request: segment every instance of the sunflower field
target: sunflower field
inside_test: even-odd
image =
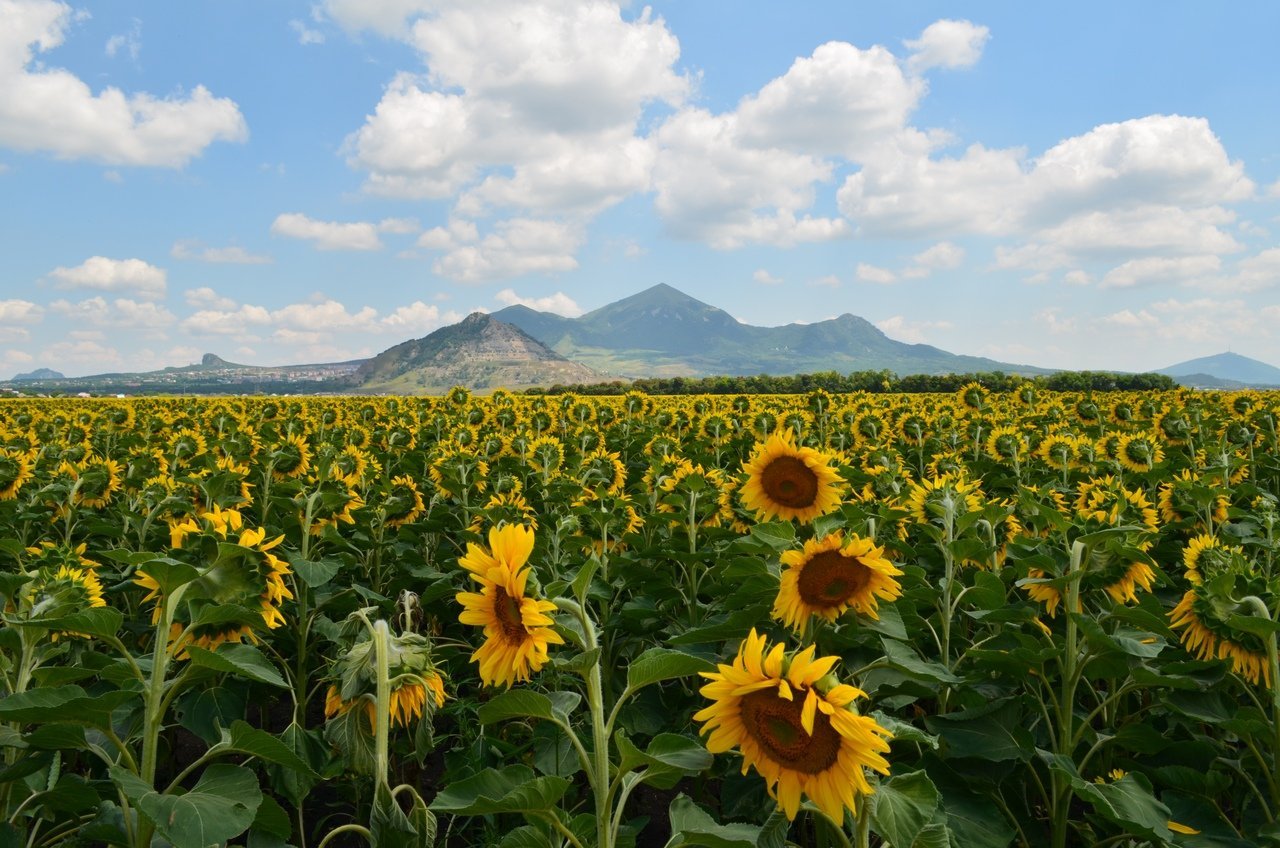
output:
[[[932,848],[1280,845],[1280,393],[990,391],[975,383],[950,394],[532,396],[455,390],[440,398],[175,398],[0,401],[0,846],[499,846],[503,848],[877,846]]]

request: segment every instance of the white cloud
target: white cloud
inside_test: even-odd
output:
[[[58,300],[49,304],[49,311],[73,323],[97,327],[127,330],[133,333],[140,333],[147,338],[166,338],[165,331],[177,321],[176,316],[163,306],[152,302],[119,298],[109,301],[101,297],[94,297],[77,302]]]
[[[433,264],[434,273],[464,282],[473,282],[514,277],[530,273],[551,273],[573,270],[578,264],[574,256],[586,235],[580,226],[561,222],[531,219],[511,219],[497,223],[493,232],[473,243],[467,244],[441,239],[435,242],[448,252]]]
[[[324,298],[314,302],[292,304],[271,312],[271,319],[276,323],[295,330],[315,332],[360,331],[372,331],[376,329],[377,311],[367,306],[354,313],[348,312],[344,304],[329,298]]]
[[[42,320],[44,311],[43,307],[33,302],[17,299],[0,300],[0,325],[35,324]]]
[[[889,337],[902,341],[915,344],[927,343],[927,334],[935,330],[953,328],[953,323],[946,321],[912,321],[900,315],[896,315],[874,323],[876,326]]]
[[[838,288],[841,284],[839,277],[835,275],[826,275],[809,281],[809,285],[814,286],[819,286],[831,288]]]
[[[1104,323],[1120,327],[1133,328],[1154,326],[1159,323],[1159,319],[1145,309],[1141,309],[1136,313],[1129,309],[1125,309],[1105,316],[1100,320]]]
[[[426,333],[445,325],[458,322],[464,318],[461,314],[451,310],[442,312],[438,306],[416,301],[411,304],[399,307],[380,321],[383,326],[394,330],[412,333]]]
[[[760,149],[779,148],[802,154],[859,158],[903,133],[909,113],[915,108],[926,87],[921,82],[905,76],[896,58],[881,45],[864,50],[845,42],[832,42],[818,46],[809,57],[799,57],[785,74],[767,83],[759,92],[743,99],[733,116],[737,123],[736,132],[744,145]]]
[[[216,140],[245,141],[249,131],[235,101],[215,96],[200,84],[188,94],[176,94],[160,99],[146,93],[127,94],[111,86],[95,94],[86,83],[67,70],[49,67],[35,57],[61,46],[73,16],[71,6],[52,0],[0,0],[0,113],[0,144],[25,151],[44,151],[64,159],[88,159],[115,165],[182,167]]]
[[[549,312],[572,318],[582,315],[585,311],[571,298],[562,292],[540,298],[533,298],[521,297],[512,289],[508,288],[498,292],[495,296],[495,300],[507,306],[519,304],[538,311]]]
[[[1062,317],[1060,308],[1046,308],[1036,313],[1033,317],[1033,322],[1042,325],[1053,335],[1073,334],[1076,330],[1077,320],[1072,317]]]
[[[961,265],[966,255],[964,249],[950,242],[945,241],[936,244],[912,257],[910,266],[902,272],[902,277],[910,279],[916,279],[928,277],[935,271],[942,270],[953,270]]]
[[[377,226],[378,231],[384,233],[402,235],[413,234],[419,232],[421,228],[417,220],[408,218],[386,218],[379,222]]]
[[[662,151],[655,168],[656,208],[674,235],[704,241],[718,249],[733,249],[748,243],[764,243],[782,246],[837,238],[847,234],[847,225],[841,219],[815,218],[802,214],[815,203],[815,183],[830,179],[833,165],[814,156],[798,154],[774,148],[762,149],[747,147],[737,135],[737,121],[733,115],[714,115],[702,109],[688,109],[668,119],[656,133]]]
[[[1098,127],[1056,145],[1034,161],[1024,162],[1024,152],[1017,149],[994,150],[972,144],[961,157],[930,158],[926,149],[905,149],[870,161],[847,179],[837,194],[841,210],[867,236],[1030,235],[1029,243],[1013,250],[1027,249],[1040,256],[1040,265],[1059,266],[1077,250],[1104,249],[1120,253],[1173,247],[1182,253],[1206,253],[1237,248],[1235,240],[1219,228],[1233,218],[1220,204],[1250,197],[1254,189],[1239,162],[1232,162],[1203,118],[1155,115]],[[1015,265],[1038,267],[1033,263],[1015,261]]]
[[[184,299],[188,305],[201,309],[209,309],[225,311],[235,309],[237,305],[234,300],[220,295],[210,287],[199,287],[184,292]]]
[[[1147,257],[1128,261],[1108,271],[1103,277],[1100,284],[1102,288],[1125,288],[1153,284],[1184,283],[1195,279],[1216,276],[1221,268],[1221,260],[1215,254],[1184,257]]]
[[[312,28],[303,21],[298,19],[293,19],[288,22],[290,27],[298,37],[298,43],[305,46],[310,45],[317,45],[325,43],[325,35],[320,31]]]
[[[198,261],[217,264],[270,264],[273,260],[269,256],[253,254],[238,246],[231,246],[219,248],[206,246],[196,240],[187,239],[175,242],[169,254],[176,259]]]
[[[1089,273],[1081,269],[1075,269],[1063,275],[1063,280],[1067,285],[1076,286],[1085,286],[1090,285],[1093,281],[1093,276]]]
[[[56,287],[63,289],[89,289],[113,292],[130,292],[148,299],[157,299],[164,296],[166,289],[166,271],[137,258],[120,260],[94,255],[77,267],[57,267],[47,275],[57,280]]]
[[[990,36],[989,29],[985,26],[976,25],[966,20],[938,20],[924,29],[919,39],[903,41],[912,54],[908,60],[908,66],[915,74],[934,67],[947,68],[960,68],[971,67],[977,63]]]
[[[1267,187],[1266,194],[1268,198],[1280,198],[1280,179]]]
[[[490,209],[527,213],[592,215],[633,193],[647,189],[653,146],[634,134],[645,104],[657,101],[680,103],[690,82],[674,71],[680,46],[661,19],[653,19],[647,9],[627,21],[615,2],[572,3],[495,0],[481,4],[419,3],[374,3],[363,9],[350,2],[330,2],[328,14],[349,27],[370,28],[406,39],[421,52],[430,75],[399,74],[393,79],[373,113],[347,143],[352,165],[368,172],[368,191],[404,197],[445,198],[459,193],[459,213],[473,218]],[[406,28],[404,20],[430,12]]]
[[[753,274],[752,278],[757,284],[772,286],[780,285],[783,281],[783,279],[772,274],[765,269],[761,268],[756,270]]]
[[[108,58],[113,58],[123,49],[133,61],[137,61],[141,48],[141,21],[134,17],[132,29],[127,33],[114,35],[109,38],[103,50]]]
[[[184,331],[199,336],[230,336],[242,339],[251,337],[255,329],[268,327],[272,320],[271,313],[263,307],[247,304],[236,307],[233,303],[228,305],[226,299],[221,299],[215,304],[211,304],[209,308],[200,309],[183,319],[180,326]]]
[[[53,343],[42,349],[38,355],[39,361],[57,363],[61,371],[68,365],[89,367],[92,373],[103,373],[112,369],[117,369],[124,359],[118,350],[95,341],[86,340]]]
[[[365,251],[379,250],[383,247],[374,224],[366,222],[339,223],[317,220],[300,213],[284,213],[277,216],[271,227],[271,232],[275,235],[311,241],[318,250],[342,250]]]
[[[880,285],[888,285],[897,281],[897,275],[891,270],[866,263],[859,263],[856,268],[855,276],[858,281]]]
[[[439,0],[325,0],[323,6],[324,14],[352,33],[357,33],[362,30],[370,30],[385,36],[408,36],[407,21],[410,17],[430,11],[439,5]]]

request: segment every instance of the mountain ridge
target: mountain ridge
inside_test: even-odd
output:
[[[1280,369],[1264,362],[1230,351],[1177,363],[1154,372],[1172,377],[1188,384],[1201,385],[1207,383],[1204,377],[1230,384],[1237,384],[1243,387],[1258,386],[1280,386]]]
[[[741,323],[727,312],[684,293],[665,283],[661,283],[573,319],[516,305],[491,313],[498,319],[516,325],[558,353],[601,371],[627,377],[789,374],[818,371],[889,370],[899,374],[995,371],[1042,375],[1052,370],[951,353],[935,347],[892,340],[864,318],[848,313],[820,322],[763,327]]]

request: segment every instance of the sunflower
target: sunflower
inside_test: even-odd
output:
[[[791,820],[799,811],[802,795],[809,797],[831,820],[843,821],[845,807],[854,812],[858,797],[874,792],[866,777],[866,767],[887,775],[890,767],[883,755],[889,751],[890,732],[868,717],[858,715],[850,705],[865,693],[854,687],[825,680],[838,658],[831,656],[815,659],[813,646],[787,658],[782,643],[769,650],[765,638],[752,630],[731,665],[719,664],[718,671],[700,673],[710,681],[699,691],[714,703],[695,714],[693,720],[704,722],[708,751],[719,754],[737,746],[743,757],[743,773],[753,766],[765,780],[768,790]]]
[[[100,508],[109,504],[115,493],[121,489],[122,483],[120,466],[115,460],[91,457],[73,467],[65,463],[76,482],[73,497],[73,503],[93,508]]]
[[[470,526],[472,532],[480,534],[485,521],[495,526],[502,523],[523,524],[535,532],[538,528],[536,514],[521,493],[517,490],[498,493],[492,493],[482,508],[473,516]]]
[[[305,437],[300,434],[294,434],[287,437],[268,453],[272,477],[278,482],[299,477],[311,470],[311,449]]]
[[[1044,583],[1027,583],[1023,587],[1029,596],[1035,601],[1044,605],[1046,611],[1051,618],[1056,617],[1056,611],[1063,599],[1062,591],[1058,588]],[[1028,568],[1028,578],[1035,580],[1045,580],[1050,576],[1041,569]]]
[[[658,512],[672,515],[671,523],[676,524],[695,523],[699,526],[711,527],[720,525],[719,495],[723,487],[723,474],[717,469],[706,470],[701,464],[696,465],[688,460],[681,460],[672,473],[661,481],[659,488],[662,494],[657,507]]]
[[[0,500],[10,500],[15,499],[20,489],[34,477],[31,460],[24,452],[8,449],[0,449]]]
[[[970,382],[956,391],[956,399],[965,412],[977,412],[986,410],[989,396],[989,392],[980,384],[976,382]]]
[[[413,479],[407,476],[397,476],[392,478],[383,506],[385,510],[385,524],[391,527],[399,527],[417,520],[425,511],[424,500]]]
[[[990,433],[986,442],[986,451],[998,461],[1010,463],[1016,465],[1023,461],[1026,455],[1026,438],[1017,427],[1009,426],[1000,426],[994,428]]]
[[[1227,546],[1214,536],[1207,534],[1202,534],[1191,539],[1183,550],[1183,563],[1186,570],[1186,578],[1191,583],[1197,585],[1203,582],[1203,572],[1207,566],[1209,570],[1214,570],[1224,564],[1221,560],[1230,558],[1232,554],[1242,554],[1244,550],[1240,547]]]
[[[1051,468],[1058,470],[1067,470],[1075,464],[1074,438],[1068,434],[1051,434],[1041,442],[1037,452]]]
[[[820,540],[807,540],[801,550],[786,551],[780,561],[788,568],[782,573],[780,586],[771,616],[800,633],[812,615],[833,622],[850,608],[878,620],[878,599],[893,601],[902,594],[896,578],[903,573],[885,558],[883,547],[875,547],[872,540],[852,535],[846,543],[840,532],[836,532]]]
[[[446,699],[443,678],[437,672],[429,672],[416,680],[404,680],[390,691],[389,726],[409,727],[410,723],[422,717],[424,707],[429,696],[436,709],[442,707]],[[345,714],[359,702],[363,702],[371,733],[376,731],[376,701],[372,697],[360,696],[343,701],[338,685],[331,684],[327,689],[324,710],[326,720]]]
[[[1211,600],[1199,595],[1199,587],[1192,586],[1169,614],[1171,628],[1183,630],[1181,640],[1186,649],[1202,660],[1231,660],[1233,671],[1255,684],[1271,685],[1269,663],[1264,649],[1259,645],[1247,644],[1247,640],[1260,641],[1250,634],[1233,631],[1215,616]]]
[[[926,524],[944,515],[949,500],[953,516],[982,510],[984,501],[978,481],[968,481],[963,473],[947,473],[938,477],[911,484],[904,506],[920,524]]]
[[[1138,473],[1149,471],[1164,460],[1164,453],[1158,441],[1152,435],[1140,433],[1132,433],[1120,437],[1117,449],[1117,459],[1125,468]]]
[[[754,455],[742,468],[748,477],[740,492],[744,505],[755,512],[760,520],[772,520],[778,518],[806,523],[837,508],[840,502],[839,473],[829,465],[827,456],[809,447],[797,447],[784,434],[776,433],[757,449]]]
[[[464,608],[459,618],[462,623],[483,626],[486,641],[470,658],[478,663],[481,679],[487,685],[504,684],[509,687],[516,681],[526,681],[548,661],[548,644],[563,644],[563,638],[551,628],[552,620],[547,614],[555,608],[553,603],[524,595],[531,569],[526,564],[534,545],[534,532],[524,526],[511,524],[490,529],[488,550],[471,543],[459,562],[482,587],[479,593],[459,593],[455,598]]]
[[[1200,505],[1206,494],[1205,490],[1213,488],[1198,478],[1187,468],[1160,483],[1157,502],[1160,518],[1167,523],[1190,521],[1198,530],[1205,527],[1206,508]],[[1219,492],[1213,495],[1213,507],[1208,513],[1214,523],[1222,523],[1228,519],[1229,498]]]
[[[200,577],[188,584],[183,595],[184,600],[198,600],[216,603],[233,603],[257,609],[266,629],[276,629],[285,623],[281,605],[294,597],[283,579],[292,572],[289,564],[270,552],[284,541],[283,534],[268,542],[265,530],[245,528],[239,511],[215,508],[170,526],[171,547],[177,550],[198,552],[203,549],[191,539],[203,536],[219,543],[227,542],[235,532],[236,553],[219,545],[216,560],[205,567]],[[243,622],[190,626],[175,620],[171,632],[172,650],[179,659],[186,658],[188,646],[195,645],[210,650],[225,642],[257,641],[253,625]],[[161,614],[162,590],[157,580],[139,568],[133,582],[148,591],[142,602],[155,601],[152,622],[158,621]]]

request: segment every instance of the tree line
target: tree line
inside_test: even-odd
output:
[[[833,371],[781,376],[773,375],[643,378],[628,382],[618,380],[594,384],[557,384],[527,389],[526,394],[620,395],[633,390],[652,395],[715,394],[804,394],[820,389],[833,393],[865,392],[874,393],[920,393],[953,392],[970,383],[978,383],[988,390],[998,392],[1013,391],[1028,383],[1042,389],[1056,391],[1132,391],[1173,389],[1178,385],[1172,377],[1153,373],[1121,373],[1101,371],[1062,371],[1030,377],[1001,371],[937,375],[921,374],[898,376],[887,370],[874,371],[866,370],[843,374]]]

